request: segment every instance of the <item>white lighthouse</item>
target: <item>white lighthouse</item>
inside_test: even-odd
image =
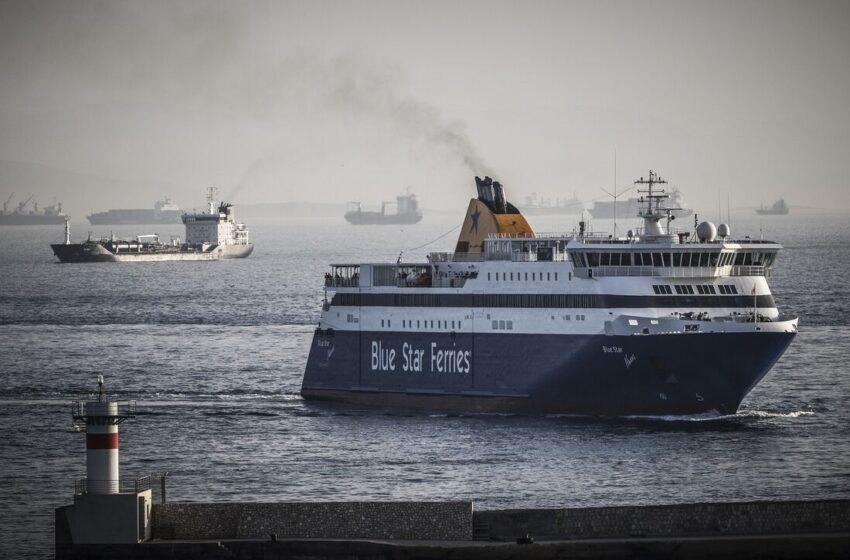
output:
[[[104,382],[102,374],[97,376],[98,392],[92,399],[72,402],[72,416],[75,427],[81,432],[84,427],[86,436],[86,477],[75,482],[74,504],[56,509],[56,542],[57,552],[67,546],[75,544],[137,543],[151,538],[151,517],[152,503],[151,476],[121,480],[119,472],[119,442],[118,425],[135,416],[136,402],[110,400],[104,393]]]
[[[78,401],[73,404],[72,418],[75,423],[84,423],[86,433],[87,469],[84,492],[90,494],[116,494],[120,492],[119,460],[119,442],[118,425],[127,419],[135,416],[135,401],[111,401],[106,398],[103,390],[104,380],[102,375],[98,375],[97,381],[98,385],[97,401]]]

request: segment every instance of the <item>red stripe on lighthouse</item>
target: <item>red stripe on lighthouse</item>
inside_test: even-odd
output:
[[[118,441],[118,432],[113,433],[91,433],[87,434],[87,449],[118,449],[119,446]]]

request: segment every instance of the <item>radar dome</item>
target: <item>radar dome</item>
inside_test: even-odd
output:
[[[719,225],[717,229],[717,235],[722,238],[730,237],[731,233],[730,226],[724,223]]]
[[[706,221],[701,223],[697,227],[697,236],[701,242],[709,242],[713,241],[716,237],[717,233],[717,229],[715,225],[711,222]]]

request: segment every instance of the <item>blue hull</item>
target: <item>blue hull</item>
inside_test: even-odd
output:
[[[313,339],[302,386],[303,398],[339,401],[367,405],[455,411],[545,413],[610,416],[643,415],[687,415],[709,412],[734,413],[743,399],[779,359],[796,334],[792,333],[705,333],[634,336],[437,333],[325,331],[318,329]]]

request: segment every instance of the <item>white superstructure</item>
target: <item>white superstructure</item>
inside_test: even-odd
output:
[[[182,218],[186,232],[186,243],[193,245],[207,244],[212,245],[250,245],[249,232],[245,224],[236,222],[234,207],[228,203],[222,203],[216,207],[217,188],[213,187],[208,187],[208,211],[202,213],[184,214]]]

